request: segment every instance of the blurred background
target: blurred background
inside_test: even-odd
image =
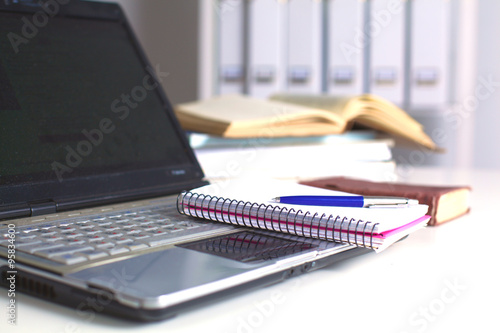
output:
[[[494,36],[500,29],[500,2],[495,0],[231,0],[118,0],[124,9],[152,64],[170,74],[164,85],[171,102],[175,104],[227,93],[242,93],[261,98],[277,92],[349,95],[372,93],[385,97],[401,107],[425,126],[426,133],[438,144],[446,149],[446,154],[432,154],[422,151],[394,148],[394,159],[398,164],[493,168],[500,168],[500,132],[497,128],[500,121],[500,45]]]

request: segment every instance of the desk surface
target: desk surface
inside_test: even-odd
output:
[[[495,239],[500,233],[498,194],[500,186],[500,170],[479,170],[469,171],[409,168],[400,170],[401,180],[415,183],[436,184],[469,184],[473,186],[472,209],[468,215],[438,227],[421,230],[379,254],[372,253],[253,292],[244,294],[200,309],[188,312],[170,320],[151,324],[130,323],[99,315],[93,317],[80,315],[74,310],[18,294],[18,327],[7,326],[6,309],[0,310],[0,332],[70,333],[129,332],[235,332],[242,333],[265,332],[391,332],[395,333],[489,331],[500,326],[497,320],[500,296],[498,260],[500,251]],[[5,290],[0,292],[0,305],[6,306],[7,296]],[[492,237],[486,242],[481,242],[478,237]]]

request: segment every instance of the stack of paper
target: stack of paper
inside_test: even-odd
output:
[[[394,141],[388,137],[382,138],[372,131],[358,131],[339,135],[333,135],[317,137],[309,137],[229,139],[200,134],[190,134],[190,142],[201,165],[207,177],[212,180],[262,175],[279,179],[307,180],[322,177],[341,175],[371,180],[390,181],[395,179],[396,172],[391,150]]]

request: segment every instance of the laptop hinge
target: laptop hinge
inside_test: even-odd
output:
[[[41,215],[52,214],[57,212],[57,206],[55,202],[50,200],[49,201],[37,202],[32,202],[27,204],[29,205],[31,212],[31,216],[37,216]]]

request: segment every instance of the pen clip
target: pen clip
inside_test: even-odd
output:
[[[406,208],[410,206],[410,204],[404,203],[399,204],[395,203],[397,204],[373,204],[365,206],[368,208]]]
[[[366,196],[364,199],[364,207],[385,208],[406,208],[410,206],[418,204],[418,200],[399,197],[377,197]]]

